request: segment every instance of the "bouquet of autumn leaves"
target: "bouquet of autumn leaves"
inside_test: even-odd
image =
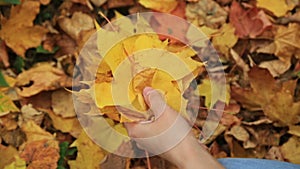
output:
[[[155,33],[150,26],[141,16],[134,25],[130,19],[123,20],[122,24],[115,23],[111,24],[112,30],[106,30],[99,27],[94,42],[96,42],[97,49],[96,53],[99,54],[100,58],[95,58],[90,49],[86,52],[82,52],[81,55],[88,53],[89,57],[84,56],[81,62],[88,61],[92,66],[87,67],[96,70],[96,76],[94,81],[87,83],[90,89],[81,89],[77,95],[82,101],[87,92],[93,98],[91,99],[95,104],[95,108],[89,112],[93,114],[96,113],[91,111],[96,111],[105,117],[118,123],[148,120],[151,116],[147,110],[148,108],[144,101],[142,93],[145,87],[151,87],[160,91],[164,97],[167,104],[175,110],[181,113],[183,116],[188,117],[186,111],[187,101],[183,96],[184,91],[188,88],[193,79],[199,75],[204,69],[203,63],[193,59],[196,53],[192,48],[179,42],[175,43],[171,42],[167,39],[162,39],[160,35]],[[119,107],[127,108],[134,111],[123,111]],[[134,30],[134,34],[127,33],[130,29]],[[122,69],[122,65],[126,67]]]

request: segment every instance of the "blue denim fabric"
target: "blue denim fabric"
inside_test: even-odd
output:
[[[278,161],[272,160],[259,159],[247,158],[223,158],[217,160],[227,169],[300,169],[300,165],[293,164],[291,163]]]

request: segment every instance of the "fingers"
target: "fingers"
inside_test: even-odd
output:
[[[150,108],[150,110],[154,113],[155,119],[158,119],[166,109],[167,106],[165,100],[163,98],[162,94],[160,93],[156,90],[150,87],[145,87],[143,91],[143,95],[146,103]]]

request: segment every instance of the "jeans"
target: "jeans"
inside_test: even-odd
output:
[[[223,158],[217,160],[227,169],[300,169],[300,165],[292,164],[293,163],[284,162],[273,160],[258,159],[248,158]]]

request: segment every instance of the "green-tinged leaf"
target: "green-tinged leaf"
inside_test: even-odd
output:
[[[0,6],[3,5],[9,5],[13,4],[17,5],[21,4],[21,1],[19,0],[0,0]]]
[[[55,48],[51,51],[49,51],[43,48],[44,47],[40,45],[40,46],[37,47],[36,50],[37,53],[48,54],[53,54],[60,48],[58,46],[54,47]]]
[[[60,157],[58,161],[58,168],[59,168],[63,169],[64,167],[65,156],[66,156],[69,145],[69,143],[67,142],[63,142],[59,144],[60,150]]]
[[[71,148],[69,148],[66,153],[67,156],[72,156],[73,155],[77,152],[77,148],[75,147]]]
[[[5,114],[9,112],[12,112],[19,111],[19,110],[10,98],[4,94],[5,93],[0,92],[0,117],[1,115],[1,114]]]
[[[0,87],[9,87],[9,85],[6,81],[1,71],[0,72]]]
[[[23,69],[25,65],[25,63],[23,59],[23,58],[18,56],[15,60],[13,66],[16,70],[18,74],[19,73],[22,72]]]

